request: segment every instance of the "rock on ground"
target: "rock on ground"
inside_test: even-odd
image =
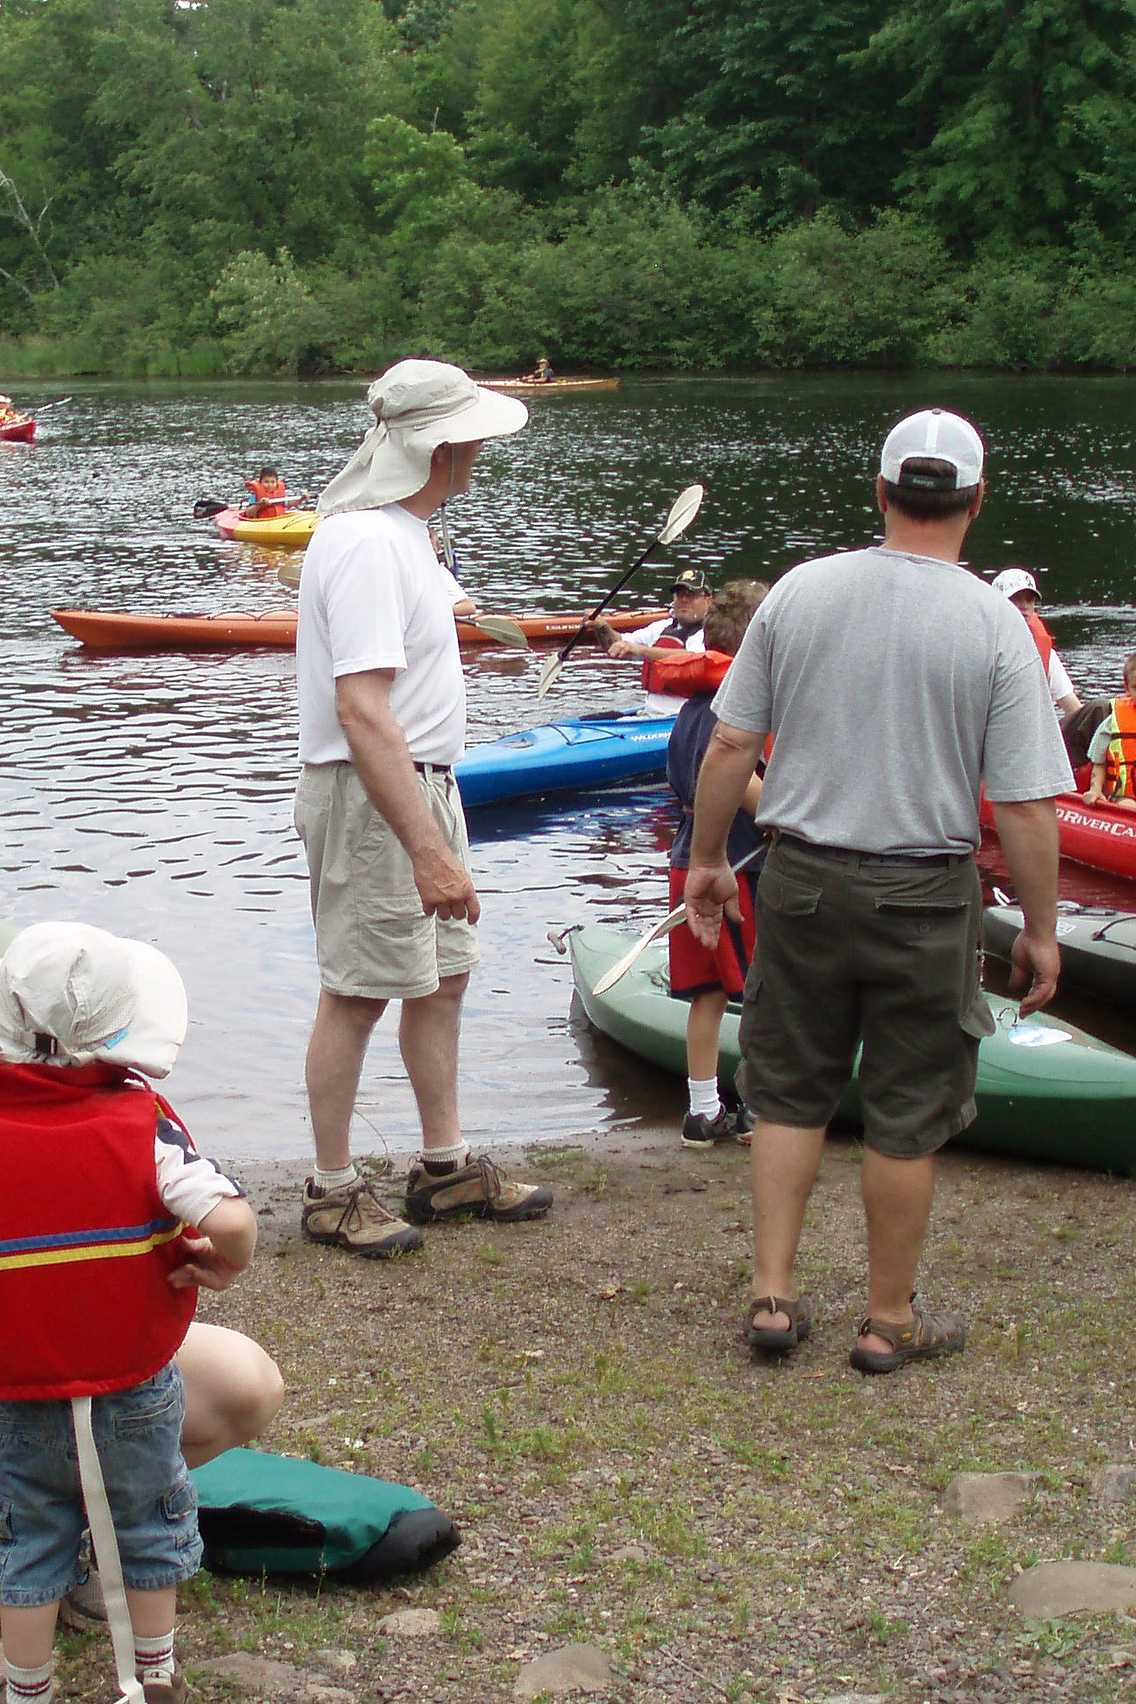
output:
[[[965,1520],[980,1522],[997,1522],[1009,1518],[1027,1498],[1039,1475],[1017,1472],[989,1473],[963,1472],[955,1476],[947,1487],[943,1501],[944,1510]]]
[[[202,1670],[234,1683],[253,1697],[262,1700],[271,1700],[271,1704],[355,1704],[355,1694],[327,1683],[326,1677],[309,1670],[299,1669],[248,1653],[240,1653],[210,1660],[199,1665]]]
[[[1079,1612],[1126,1611],[1136,1607],[1136,1568],[1100,1563],[1072,1561],[1037,1565],[1015,1578],[1010,1589],[1010,1600],[1025,1616],[1036,1619],[1053,1619]]]
[[[440,1617],[436,1611],[426,1608],[411,1608],[389,1614],[378,1622],[379,1633],[397,1637],[425,1637],[438,1635],[441,1628]]]
[[[595,1694],[609,1692],[613,1681],[610,1662],[606,1654],[597,1647],[585,1644],[573,1644],[547,1653],[527,1664],[521,1669],[514,1687],[515,1696],[521,1699],[532,1699],[543,1693],[562,1694],[578,1692]]]

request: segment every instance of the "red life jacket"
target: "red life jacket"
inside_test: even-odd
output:
[[[170,1111],[147,1084],[123,1077],[121,1069],[98,1063],[82,1067],[0,1064],[0,1400],[68,1399],[129,1388],[151,1377],[170,1361],[183,1341],[196,1307],[196,1288],[172,1289],[166,1276],[185,1259],[179,1240],[185,1227],[164,1207],[157,1186],[154,1151],[158,1111]]]
[[[245,481],[246,488],[254,494],[255,502],[251,507],[254,512],[251,518],[262,519],[273,518],[287,513],[285,482],[278,479],[264,482],[250,479]]]
[[[1048,678],[1049,663],[1054,647],[1053,637],[1035,610],[1025,618],[1039,652],[1044,669]]]
[[[693,652],[683,649],[674,655],[649,661],[645,669],[644,684],[648,692],[687,697],[717,689],[721,684],[733,660],[732,656],[717,652]]]
[[[1108,798],[1114,800],[1124,798],[1136,800],[1136,704],[1126,693],[1112,701],[1112,733],[1106,755],[1105,768],[1105,791]]]
[[[673,619],[651,643],[651,647],[656,648],[685,650],[685,642],[683,631]],[[652,690],[649,684],[650,670],[655,659],[645,659],[642,666],[641,677],[643,688],[648,691]],[[697,629],[686,629],[688,637]]]

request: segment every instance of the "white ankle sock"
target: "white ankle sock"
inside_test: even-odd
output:
[[[7,1687],[6,1692],[7,1704],[50,1704],[56,1695],[52,1680],[52,1660],[37,1668],[21,1668],[7,1661]]]
[[[170,1675],[174,1674],[174,1634],[172,1628],[168,1634],[152,1638],[134,1637],[135,1661],[138,1670],[155,1671]]]
[[[458,1171],[466,1164],[469,1152],[468,1145],[463,1138],[458,1143],[445,1147],[424,1148],[422,1152],[422,1162],[428,1168],[446,1166]]]
[[[721,1104],[716,1077],[706,1080],[698,1080],[688,1077],[689,1106],[691,1114],[704,1114],[711,1122],[721,1110]]]
[[[358,1173],[353,1163],[349,1163],[346,1167],[335,1170],[325,1171],[316,1166],[313,1175],[313,1184],[318,1188],[324,1190],[333,1190],[349,1186],[358,1180]]]

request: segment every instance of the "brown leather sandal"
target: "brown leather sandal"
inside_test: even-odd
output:
[[[866,1374],[887,1374],[913,1360],[934,1358],[960,1352],[965,1345],[966,1325],[960,1316],[949,1312],[933,1314],[914,1307],[912,1322],[905,1326],[866,1317],[861,1322],[858,1333],[860,1339],[872,1334],[881,1337],[893,1346],[890,1354],[863,1348],[859,1341],[850,1353],[851,1366]]]
[[[775,1353],[789,1353],[808,1337],[811,1331],[812,1321],[808,1305],[802,1298],[789,1299],[772,1295],[752,1299],[747,1317],[744,1338],[748,1347]],[[791,1324],[786,1328],[760,1326],[754,1325],[755,1315],[764,1313],[773,1314],[782,1313],[788,1316]]]

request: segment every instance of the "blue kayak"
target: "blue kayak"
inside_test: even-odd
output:
[[[454,768],[465,808],[487,805],[522,797],[575,790],[586,791],[665,773],[667,744],[674,725],[674,718],[647,718],[630,711],[574,718],[507,735],[493,742],[473,747]]]

